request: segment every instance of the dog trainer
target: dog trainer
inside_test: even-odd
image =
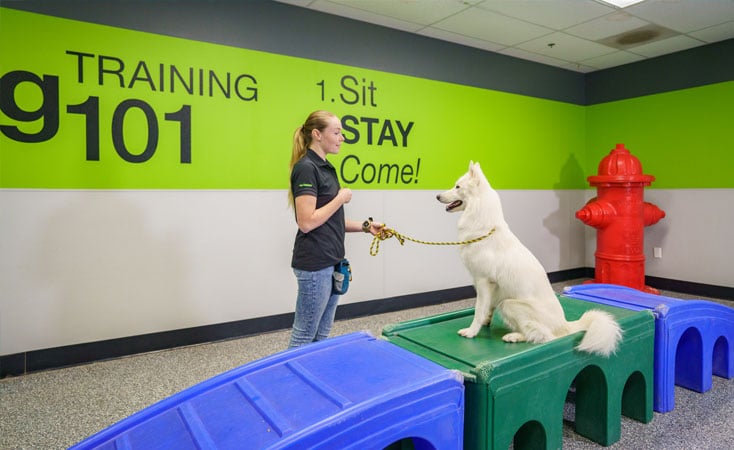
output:
[[[376,235],[384,225],[370,221],[345,220],[344,205],[352,199],[352,189],[341,188],[335,169],[327,159],[328,154],[338,154],[344,138],[341,121],[332,113],[321,110],[312,112],[303,124],[295,130],[292,150],[289,201],[294,210],[298,229],[295,239],[291,264],[298,283],[298,290],[294,322],[289,347],[293,348],[328,338],[334,320],[339,294],[332,292],[334,267],[345,258],[344,233],[361,231]]]

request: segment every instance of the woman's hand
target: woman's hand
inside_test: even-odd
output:
[[[340,199],[342,205],[350,202],[352,198],[352,190],[348,188],[341,188],[336,196]]]
[[[369,222],[369,226],[368,228],[363,231],[365,231],[373,235],[373,236],[378,235],[380,234],[385,225],[384,223],[381,223],[370,220]]]

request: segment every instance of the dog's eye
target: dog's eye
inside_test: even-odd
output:
[[[456,184],[455,189],[460,189],[460,187],[461,186],[457,185]]]

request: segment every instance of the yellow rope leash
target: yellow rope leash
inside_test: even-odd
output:
[[[495,232],[494,228],[484,235],[473,239],[459,242],[431,242],[419,240],[400,234],[394,229],[383,227],[380,232],[380,233],[374,236],[370,248],[370,252],[371,256],[376,256],[379,251],[380,242],[395,236],[402,246],[405,240],[408,240],[416,243],[430,245],[464,245],[478,242],[490,236]]]

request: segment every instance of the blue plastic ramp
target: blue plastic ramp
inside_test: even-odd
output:
[[[462,376],[362,331],[279,353],[221,374],[163,400],[99,432],[76,445],[71,449],[311,449],[381,449],[410,437],[416,449],[461,449],[463,444],[464,389]]]
[[[651,309],[655,316],[654,395],[654,409],[659,412],[667,412],[674,409],[674,384],[699,392],[705,392],[711,389],[713,375],[731,379],[734,375],[734,309],[714,302],[703,300],[684,300],[646,293],[627,287],[605,284],[587,284],[567,288],[562,295],[569,297],[634,310]]]

